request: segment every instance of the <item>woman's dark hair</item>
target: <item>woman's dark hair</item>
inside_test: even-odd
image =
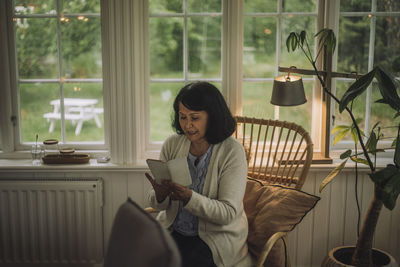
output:
[[[181,127],[179,121],[179,104],[180,102],[188,109],[196,111],[206,111],[208,115],[208,121],[205,139],[211,144],[215,144],[221,142],[233,134],[236,128],[236,123],[220,91],[213,85],[207,82],[195,82],[186,85],[182,88],[176,97],[173,104],[174,112],[174,117],[172,125],[178,134],[183,134],[184,132]]]

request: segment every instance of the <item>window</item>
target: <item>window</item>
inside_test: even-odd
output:
[[[371,70],[374,66],[379,65],[391,72],[399,79],[400,77],[400,56],[398,52],[400,49],[400,31],[397,29],[400,22],[400,1],[380,0],[358,1],[342,0],[340,3],[340,9],[338,39],[338,54],[337,69],[341,72],[356,72],[364,74]],[[381,97],[376,83],[373,83],[362,96],[355,101],[353,111],[356,118],[363,118],[362,129],[367,135],[376,122],[380,121],[382,126],[394,125],[399,123],[400,119],[393,120],[393,112],[388,108],[383,108],[378,104],[373,103]],[[350,125],[350,119],[344,111],[341,115],[336,104],[333,120],[333,125]],[[354,80],[336,78],[336,93],[340,98]],[[392,128],[382,129],[385,139],[389,141],[392,140],[396,133],[396,129]],[[332,148],[342,148],[351,145],[351,137],[347,136],[344,140]]]
[[[16,0],[13,4],[13,13],[12,18],[14,31],[15,63],[16,90],[14,96],[18,101],[17,110],[13,111],[17,114],[19,129],[19,142],[15,142],[17,147],[34,141],[37,133],[40,141],[54,137],[63,143],[86,144],[104,144],[102,69],[100,17],[100,0],[94,0],[82,1],[78,0],[68,1],[59,0],[47,1],[30,1]]]
[[[173,111],[172,106],[175,97],[180,88],[192,81],[205,80],[213,82],[217,88],[221,88],[221,56],[222,4],[220,0],[197,1],[187,0],[176,0],[172,1],[149,1],[149,10],[150,14],[149,25],[150,57],[150,134],[152,142],[159,142],[165,140],[172,132],[171,123]]]
[[[12,1],[0,1],[0,54],[7,59],[0,62],[0,87],[9,89],[0,91],[0,114],[1,144],[4,151],[25,150],[38,133],[40,140],[54,138],[81,148],[101,149],[109,145],[113,160],[118,163],[134,164],[147,157],[157,157],[162,142],[171,132],[172,101],[178,90],[186,83],[198,80],[210,81],[220,88],[234,114],[292,121],[299,123],[310,132],[316,153],[324,147],[323,108],[321,93],[314,85],[318,83],[313,76],[303,76],[308,103],[295,107],[275,107],[269,103],[274,76],[283,75],[278,70],[278,66],[287,67],[312,68],[301,53],[287,53],[285,45],[286,36],[292,31],[307,30],[310,39],[319,27],[331,27],[337,32],[338,40],[337,58],[333,57],[337,71],[364,73],[379,63],[388,68],[399,64],[398,54],[400,37],[395,25],[399,24],[400,10],[398,1],[382,0],[357,1],[289,0],[175,0],[101,1],[102,9],[100,28],[100,0],[54,0],[28,1],[16,0]],[[367,118],[366,127],[370,127],[378,120],[390,119],[386,113],[369,105],[377,98],[370,88],[365,106],[355,113]],[[79,128],[75,119],[79,112],[79,107],[70,107],[66,101],[71,98],[91,99],[97,102],[84,109],[93,111]],[[337,79],[335,83],[339,97],[350,80]],[[335,105],[331,105],[335,125],[348,122],[345,118],[335,112]],[[61,99],[58,111],[60,115],[53,115],[57,99]],[[55,121],[53,133],[49,133],[51,119]],[[344,141],[335,148],[352,145]],[[107,111],[103,119],[103,105]]]
[[[311,133],[313,90],[313,78],[303,78],[307,101],[306,104],[294,107],[280,107],[270,104],[273,81],[275,76],[282,75],[278,73],[278,66],[287,67],[294,65],[298,68],[311,68],[302,53],[288,54],[286,47],[286,39],[290,32],[306,30],[311,37],[316,33],[317,10],[316,1],[312,0],[302,1],[298,0],[286,1],[258,1],[246,0],[244,3],[244,37],[243,60],[243,115],[250,117],[285,120],[295,122],[302,126]]]
[[[238,15],[233,13],[227,14],[226,2],[218,0],[202,1],[176,0],[174,1],[150,1],[149,39],[150,43],[150,114],[151,118],[150,133],[151,137],[150,142],[161,141],[172,133],[171,124],[172,102],[178,90],[187,82],[198,80],[205,80],[213,82],[217,87],[221,89],[221,82],[229,76],[221,76],[221,50],[228,49],[221,41],[223,18],[222,14],[229,16]],[[244,0],[240,13],[244,18],[241,25],[244,29],[242,56],[243,61],[234,62],[228,57],[226,65],[243,64],[240,72],[243,77],[240,81],[240,95],[235,87],[228,87],[224,93],[234,95],[242,104],[238,110],[231,110],[245,116],[272,119],[278,119],[297,122],[311,133],[312,127],[319,129],[319,125],[313,126],[313,119],[318,124],[318,118],[312,118],[314,95],[313,87],[314,77],[305,77],[304,81],[308,103],[295,107],[275,107],[269,103],[271,94],[274,77],[278,76],[278,66],[285,66],[310,67],[302,54],[289,54],[286,49],[285,39],[291,31],[307,29],[309,36],[315,35],[317,28],[317,1],[313,0],[302,1]],[[232,42],[237,42],[237,39],[230,37],[231,32],[224,32],[224,38]]]

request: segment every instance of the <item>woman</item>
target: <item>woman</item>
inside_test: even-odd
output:
[[[196,82],[183,87],[174,101],[174,117],[173,126],[177,133],[166,140],[162,148],[160,158],[165,161],[183,157],[187,158],[193,185],[186,187],[164,179],[160,185],[146,172],[146,176],[154,188],[149,194],[149,200],[152,207],[160,211],[158,219],[163,226],[170,229],[181,253],[183,266],[252,266],[251,258],[248,253],[246,241],[248,232],[248,225],[246,216],[243,209],[243,198],[246,185],[247,165],[243,148],[231,135],[235,131],[236,124],[223,97],[217,88],[210,83],[202,82]]]

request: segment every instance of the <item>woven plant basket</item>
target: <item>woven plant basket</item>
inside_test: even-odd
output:
[[[340,246],[342,247],[337,247],[331,250],[324,260],[321,265],[323,267],[351,267],[351,259],[353,252],[355,248],[354,246]],[[391,255],[384,251],[374,248],[372,254],[374,265],[372,266],[393,267],[398,267],[398,266],[395,260]]]

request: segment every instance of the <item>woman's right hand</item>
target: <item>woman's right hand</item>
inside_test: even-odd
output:
[[[168,184],[166,183],[164,183],[158,184],[155,179],[154,180],[150,174],[146,172],[145,175],[151,184],[155,192],[156,198],[159,203],[163,202],[166,198],[171,192],[171,191]]]

